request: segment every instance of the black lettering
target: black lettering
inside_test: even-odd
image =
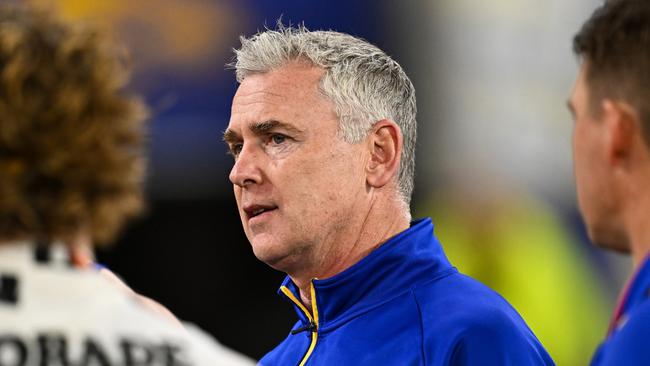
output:
[[[21,339],[17,337],[8,335],[9,336],[0,336],[0,366],[27,366],[27,358],[28,352],[27,347]]]
[[[70,366],[70,362],[68,356],[68,350],[67,341],[64,336],[60,335],[46,334],[42,334],[38,336],[37,341],[39,347],[40,359],[39,366],[52,366],[56,365],[65,366]]]
[[[51,260],[51,256],[50,243],[48,242],[38,242],[34,248],[34,259],[37,263],[42,264],[48,264]]]
[[[112,366],[106,352],[102,348],[99,343],[90,338],[87,338],[84,343],[84,352],[81,361],[79,362],[79,366],[101,365],[102,366]]]
[[[124,362],[125,366],[148,366],[153,365],[153,355],[152,351],[145,346],[141,344],[136,344],[135,342],[128,340],[121,340],[120,345],[123,355]]]
[[[160,348],[163,354],[163,360],[165,366],[190,366],[190,363],[186,362],[181,359],[181,353],[182,349],[178,345],[172,344],[163,344]]]
[[[0,301],[12,304],[16,304],[18,301],[18,281],[17,277],[10,275],[0,275]]]

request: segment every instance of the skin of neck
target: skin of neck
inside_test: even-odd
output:
[[[311,279],[325,279],[335,276],[358,262],[380,246],[390,238],[409,228],[410,224],[410,215],[409,210],[401,199],[396,198],[395,190],[388,187],[384,187],[374,190],[370,195],[370,199],[359,207],[359,214],[334,238],[327,238],[317,247],[325,249],[311,256],[310,265],[303,267],[298,271],[287,273],[300,290],[301,300],[306,307],[311,310]]]
[[[631,181],[628,200],[623,212],[623,220],[631,255],[633,260],[634,268],[638,267],[650,253],[650,228],[648,214],[650,211],[650,190],[647,185],[650,180],[650,158],[645,165],[649,168],[640,171],[632,181]]]

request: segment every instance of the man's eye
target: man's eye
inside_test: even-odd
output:
[[[272,142],[276,144],[281,144],[286,141],[286,136],[279,134],[273,134],[271,137]]]
[[[235,144],[231,145],[230,150],[231,155],[232,155],[235,157],[237,157],[243,148],[243,144],[239,143],[237,144]]]

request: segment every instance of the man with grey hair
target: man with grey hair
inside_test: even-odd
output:
[[[259,362],[264,365],[550,365],[552,360],[515,310],[500,296],[483,285],[459,273],[446,259],[429,218],[411,222],[409,207],[413,184],[416,131],[416,107],[414,87],[398,63],[375,46],[352,36],[334,32],[280,27],[243,39],[234,64],[240,85],[233,101],[231,119],[223,136],[235,160],[230,176],[243,226],[257,258],[288,275],[278,292],[294,306],[299,318],[289,336]]]

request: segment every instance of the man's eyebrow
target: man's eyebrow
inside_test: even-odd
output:
[[[257,122],[249,126],[250,130],[257,135],[261,135],[267,133],[272,130],[278,128],[284,129],[296,133],[302,133],[303,131],[292,125],[287,123],[282,122],[275,120],[267,120],[269,121]]]
[[[234,131],[230,129],[226,129],[223,134],[223,141],[229,144],[231,144],[237,141],[241,141],[241,138],[239,134]]]
[[[254,134],[258,135],[262,135],[267,133],[274,129],[279,128],[284,129],[297,134],[304,132],[293,125],[275,120],[269,120],[267,121],[257,122],[253,123],[248,127]],[[242,137],[236,132],[230,129],[226,129],[223,134],[223,141],[228,144],[232,144],[242,140]]]

